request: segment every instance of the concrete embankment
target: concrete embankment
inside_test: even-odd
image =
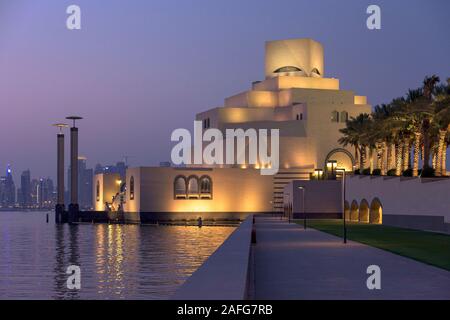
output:
[[[192,274],[173,296],[172,299],[177,300],[241,300],[247,298],[249,283],[249,266],[251,250],[251,242],[253,223],[253,216],[249,216],[241,224],[228,238],[203,264],[199,269]]]

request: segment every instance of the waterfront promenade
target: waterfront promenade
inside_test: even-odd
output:
[[[340,238],[309,228],[305,231],[302,226],[272,217],[256,217],[256,233],[257,243],[254,247],[254,299],[450,299],[450,272],[385,251],[352,241],[344,244]],[[369,290],[366,285],[366,281],[369,276],[366,272],[368,265],[378,265],[381,269],[381,290]]]

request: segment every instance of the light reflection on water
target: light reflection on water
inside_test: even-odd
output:
[[[123,225],[96,224],[68,225],[55,225],[51,213],[48,225],[45,221],[46,213],[32,212],[0,212],[0,299],[162,299],[169,298],[188,276],[192,274],[233,231],[234,227],[206,227]],[[67,279],[66,270],[69,265],[78,265],[81,269],[81,290],[68,290],[66,283]]]

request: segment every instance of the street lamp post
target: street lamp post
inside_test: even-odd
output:
[[[70,116],[65,118],[73,121],[73,125],[70,129],[70,167],[71,173],[70,177],[71,181],[70,190],[69,218],[69,223],[73,223],[79,214],[78,193],[78,129],[76,126],[76,121],[82,119],[82,117],[76,116]]]
[[[305,200],[305,196],[306,188],[303,186],[299,186],[301,187],[297,187],[301,190],[302,190],[302,203],[303,207],[304,221],[304,228],[306,231],[306,211]]]
[[[64,210],[65,212],[64,203],[64,143],[64,136],[63,129],[69,126],[63,123],[58,123],[53,125],[59,129],[59,131],[57,134],[57,202],[55,208],[55,223],[60,223],[64,221]]]
[[[346,192],[345,188],[346,184],[345,183],[346,174],[345,169],[337,169],[337,171],[342,171],[342,185],[341,189],[342,195],[342,203],[343,223],[343,240],[345,245],[347,242],[347,230],[346,226],[345,209],[345,196],[346,198],[345,190]]]
[[[291,213],[292,209],[291,211],[290,206],[287,213],[288,215],[288,222],[290,225],[291,221]]]

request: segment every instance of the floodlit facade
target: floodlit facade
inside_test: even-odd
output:
[[[370,113],[371,107],[364,96],[358,96],[353,91],[340,89],[338,79],[325,77],[323,45],[311,39],[293,39],[267,42],[265,50],[265,79],[251,83],[250,89],[225,98],[224,105],[197,114],[195,119],[202,122],[203,129],[217,128],[225,135],[225,129],[279,129],[279,170],[275,175],[265,176],[260,174],[260,168],[271,164],[261,162],[232,165],[191,165],[181,168],[140,167],[126,169],[126,189],[123,206],[124,214],[130,220],[195,219],[199,217],[211,219],[241,218],[250,213],[283,211],[283,187],[295,179],[308,179],[315,169],[326,169],[326,162],[336,159],[338,167],[351,171],[355,165],[351,151],[339,146],[340,129],[344,127],[347,119],[363,113]],[[105,181],[101,174],[94,177],[94,186]],[[103,210],[104,204],[95,201],[95,210]]]

